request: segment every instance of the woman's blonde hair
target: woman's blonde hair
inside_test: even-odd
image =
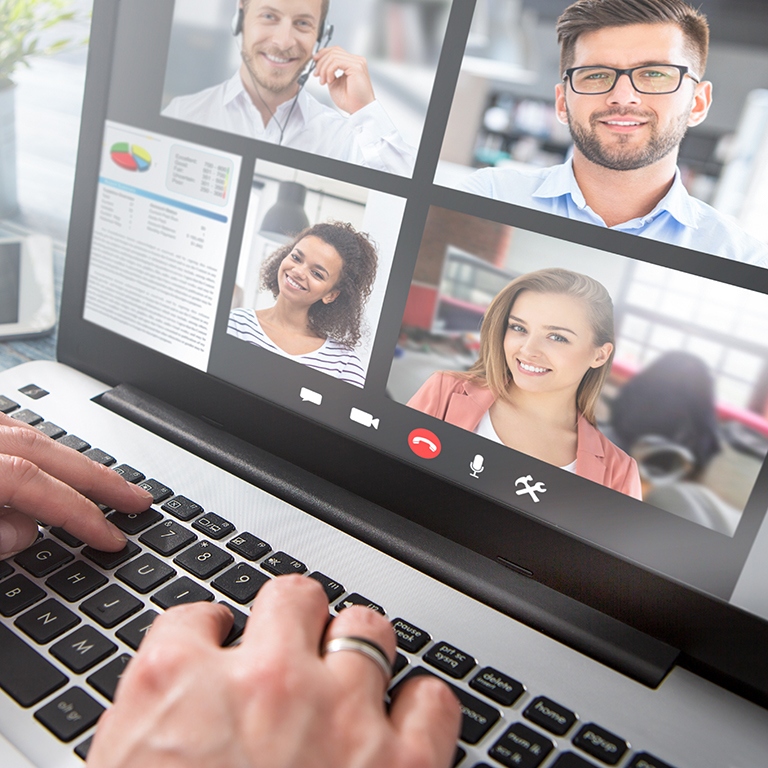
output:
[[[615,349],[613,306],[610,295],[603,285],[588,276],[560,268],[549,268],[522,275],[511,282],[494,298],[485,314],[481,329],[480,351],[478,359],[465,376],[472,379],[481,379],[497,398],[508,398],[508,384],[512,379],[504,351],[504,339],[507,331],[509,314],[517,297],[524,291],[565,295],[581,300],[586,306],[594,337],[593,341],[596,348],[611,342],[613,348],[606,363],[597,368],[590,368],[585,374],[577,390],[576,407],[590,423],[595,424],[595,410],[600,393],[610,371]]]

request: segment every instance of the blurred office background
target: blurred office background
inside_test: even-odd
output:
[[[329,45],[339,45],[350,53],[365,56],[376,96],[409,144],[418,148],[452,0],[331,0],[327,23],[335,28]],[[240,64],[239,40],[232,35],[231,22],[237,6],[236,0],[176,0],[164,92],[163,107],[175,96],[196,92],[229,79]],[[306,86],[308,91],[324,104],[334,106],[326,90],[310,78]]]
[[[464,176],[476,168],[490,165],[547,166],[562,162],[571,150],[569,130],[555,119],[553,86],[561,80],[555,22],[572,0],[478,0],[442,150],[437,182],[457,187]],[[713,82],[713,105],[705,122],[689,131],[682,144],[679,163],[688,192],[737,219],[748,232],[768,243],[768,137],[768,14],[765,0],[690,0],[709,18],[711,35],[710,53],[705,78]]]
[[[663,508],[725,533],[731,533],[747,500],[768,449],[768,338],[763,331],[768,324],[768,296],[698,277],[433,206],[428,216],[388,383],[389,396],[405,403],[435,370],[466,370],[476,361],[481,320],[491,300],[515,276],[546,267],[561,267],[592,276],[606,287],[614,302],[617,347],[610,380],[603,393],[598,414],[599,429],[639,460],[647,499]],[[661,425],[656,415],[669,411]]]

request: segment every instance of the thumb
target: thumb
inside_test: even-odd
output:
[[[38,528],[36,522],[30,517],[9,508],[0,508],[0,559],[10,557],[27,548],[34,542],[38,534]]]

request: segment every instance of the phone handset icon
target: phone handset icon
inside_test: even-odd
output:
[[[441,448],[441,444],[438,436],[426,429],[416,429],[411,432],[408,439],[410,449],[418,456],[425,459],[431,459],[436,457],[440,454]]]
[[[436,445],[432,441],[425,437],[417,437],[412,440],[414,446],[420,443],[424,443],[432,452],[436,452],[438,449]]]

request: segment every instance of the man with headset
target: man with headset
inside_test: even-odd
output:
[[[573,156],[561,165],[539,169],[487,168],[473,173],[462,185],[466,191],[632,234],[639,235],[735,260],[768,267],[768,246],[745,232],[728,217],[687,193],[677,166],[678,150],[688,128],[703,123],[712,104],[712,84],[703,79],[708,52],[709,28],[705,16],[682,0],[578,0],[564,10],[557,23],[562,80],[556,87],[556,119],[568,125],[574,143]]]
[[[232,27],[233,34],[241,38],[241,67],[228,81],[194,94],[174,98],[163,111],[163,115],[401,175],[412,174],[416,152],[403,139],[375,97],[364,57],[349,54],[339,46],[327,47],[334,29],[326,23],[330,0],[238,0]],[[327,87],[336,106],[348,116],[322,104],[306,92],[304,86],[311,74]]]

